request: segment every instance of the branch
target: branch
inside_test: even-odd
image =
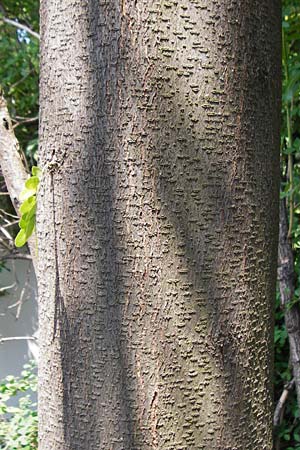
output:
[[[11,341],[22,340],[26,340],[37,341],[37,339],[33,336],[16,336],[14,337],[0,338],[0,344],[6,342]]]
[[[24,260],[32,260],[32,258],[30,254],[23,253],[11,251],[10,253],[6,255],[2,255],[1,258],[2,261],[9,260],[19,259]]]
[[[23,189],[28,176],[21,159],[19,151],[19,144],[14,133],[10,116],[8,112],[7,105],[2,93],[0,93],[0,165],[11,200],[18,214],[20,205],[19,198],[20,194]],[[35,240],[35,236],[32,236],[29,242],[29,247],[35,269],[37,272],[37,260]]]
[[[14,283],[8,286],[2,287],[0,289],[0,293],[5,293],[6,290],[14,288],[16,286],[16,282],[14,282]]]
[[[8,18],[4,16],[4,17],[1,18],[2,21],[19,29],[21,29],[25,31],[29,34],[36,38],[36,39],[40,40],[40,37],[38,33],[32,30],[27,26],[16,21]]]
[[[14,215],[10,213],[9,213],[3,209],[1,207],[0,210],[0,214],[4,214],[5,215],[13,218],[14,219],[18,219],[18,216]]]
[[[284,406],[290,392],[294,387],[295,383],[295,379],[294,378],[284,386],[284,389],[277,404],[275,409],[273,423],[274,427],[276,427],[280,425],[282,421],[283,413]]]
[[[5,227],[0,225],[0,230],[5,237],[6,237],[9,242],[10,243],[12,244],[13,242],[13,238],[11,234],[7,231]]]
[[[13,125],[14,130],[17,127],[26,123],[33,123],[38,121],[39,119],[39,118],[37,115],[36,117],[28,118],[16,123],[16,124]]]

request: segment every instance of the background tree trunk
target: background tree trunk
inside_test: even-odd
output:
[[[215,1],[91,0],[41,0],[41,135],[40,158],[44,173],[40,192],[38,218],[40,273],[40,450],[144,450],[148,449],[171,450],[218,450],[272,449],[272,373],[273,309],[276,273],[278,221],[280,79],[280,0]]]
[[[11,201],[15,209],[16,213],[20,216],[19,207],[20,209],[20,202],[19,198],[22,191],[24,189],[28,174],[22,160],[19,143],[15,135],[5,99],[0,88],[0,166]],[[34,268],[37,272],[37,250],[35,233],[28,241],[28,244]]]
[[[294,268],[294,260],[291,240],[288,235],[288,225],[286,205],[286,199],[281,199],[280,204],[279,240],[278,255],[278,281],[280,296],[281,307],[284,311],[285,324],[289,339],[290,359],[296,389],[298,406],[300,407],[300,312],[298,302],[296,302],[294,297],[295,293],[295,282],[296,276]]]

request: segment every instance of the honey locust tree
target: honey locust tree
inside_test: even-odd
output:
[[[40,318],[40,450],[133,450],[160,449],[245,450],[272,449],[272,369],[273,309],[276,275],[278,219],[281,17],[279,0],[212,1],[200,0],[60,0],[41,0],[40,162],[43,172],[38,202],[38,226]]]

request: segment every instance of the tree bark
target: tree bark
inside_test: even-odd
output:
[[[44,171],[38,203],[40,326],[40,450],[172,450],[251,450],[272,449],[272,373],[273,309],[276,276],[278,225],[281,17],[279,0],[212,1],[96,0],[41,0],[41,83],[40,158]]]
[[[28,175],[22,161],[19,151],[19,144],[15,136],[5,100],[1,92],[0,103],[0,151],[1,149],[0,158],[1,168],[6,184],[10,197],[16,211],[18,213],[20,205],[19,197],[21,192],[24,188]]]

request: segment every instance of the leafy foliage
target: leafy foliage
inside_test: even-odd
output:
[[[29,393],[37,391],[37,377],[35,371],[35,363],[25,365],[20,377],[7,376],[0,384],[0,450],[34,450],[38,448],[37,431],[37,417],[36,404],[31,401]],[[11,400],[17,396],[19,396],[18,406],[10,406]]]
[[[32,176],[25,182],[25,187],[21,193],[20,198],[22,203],[20,208],[21,216],[19,223],[20,230],[17,235],[15,239],[15,243],[16,247],[21,247],[25,244],[32,234],[35,228],[36,218],[36,196],[40,180],[41,171],[38,167],[34,166],[32,168]]]
[[[16,135],[29,161],[30,165],[34,164],[37,149],[38,137],[38,112],[39,108],[38,101],[39,54],[39,41],[25,32],[13,26],[2,21],[1,17],[5,17],[26,25],[31,29],[38,32],[39,28],[39,0],[2,0],[0,6],[1,62],[0,69],[0,79],[14,124]]]

